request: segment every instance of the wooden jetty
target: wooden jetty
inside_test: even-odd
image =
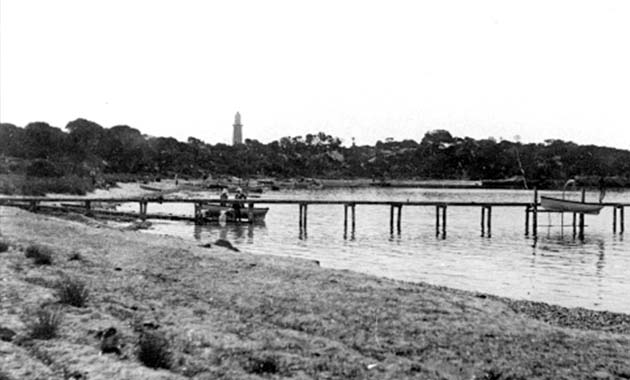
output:
[[[112,198],[48,197],[0,197],[0,204],[20,207],[35,211],[41,208],[81,212],[90,215],[102,215],[116,217],[138,218],[144,220],[148,218],[153,219],[187,220],[200,224],[204,223],[203,210],[204,205],[225,202],[231,204],[240,203],[244,214],[253,212],[254,205],[266,204],[298,205],[298,224],[301,237],[306,237],[307,231],[309,205],[344,205],[344,218],[343,222],[344,238],[348,237],[349,221],[350,216],[350,237],[354,238],[356,227],[356,205],[390,206],[390,232],[393,236],[395,230],[400,235],[402,227],[402,207],[435,207],[435,237],[445,239],[447,234],[447,211],[449,207],[479,207],[481,211],[481,237],[492,237],[492,222],[493,208],[502,207],[516,207],[524,209],[525,221],[525,236],[531,235],[537,237],[539,213],[561,213],[563,212],[541,209],[537,190],[534,190],[533,202],[488,202],[412,201],[400,202],[390,201],[304,200],[286,199],[226,200],[207,198],[180,199],[156,197]],[[174,215],[148,212],[149,203],[194,203],[194,214],[190,216]],[[630,203],[602,203],[603,207],[613,207],[613,233],[624,234],[625,209]],[[92,205],[104,203],[120,204],[125,203],[139,203],[139,213],[106,210]],[[585,218],[584,214],[570,213],[572,218],[573,235],[584,239]],[[66,202],[66,206],[48,205],[43,204],[57,203]],[[68,201],[76,205],[69,207]],[[582,191],[582,201],[586,195]]]

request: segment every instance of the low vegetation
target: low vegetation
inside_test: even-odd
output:
[[[25,256],[28,258],[33,259],[33,262],[37,265],[51,265],[53,261],[52,262],[53,251],[48,247],[41,245],[36,244],[28,246],[25,252]]]
[[[0,253],[8,251],[9,247],[10,247],[8,243],[9,242],[3,241],[5,240],[0,240]]]
[[[141,333],[138,343],[137,358],[146,366],[152,368],[162,368],[167,369],[171,368],[172,362],[172,355],[169,342],[162,332],[146,330]]]
[[[57,282],[56,286],[57,294],[61,303],[77,307],[85,307],[89,296],[89,290],[85,283],[77,279],[69,277],[65,277]]]
[[[24,174],[23,185],[0,185],[0,192],[22,191],[31,194],[54,192],[83,193],[91,187],[106,184],[108,176],[114,178],[171,175],[200,178],[208,173],[215,175],[294,177],[399,179],[443,179],[466,180],[499,179],[522,176],[539,188],[557,185],[556,181],[564,182],[569,178],[584,179],[585,185],[598,186],[600,176],[606,176],[606,186],[630,186],[630,151],[550,139],[543,142],[526,144],[494,138],[480,139],[452,136],[447,130],[432,130],[417,138],[400,141],[387,139],[370,146],[342,145],[341,139],[322,132],[292,137],[288,136],[266,144],[248,139],[236,146],[221,144],[210,145],[192,136],[183,143],[171,137],[150,137],[138,130],[125,125],[105,128],[90,120],[78,119],[68,123],[63,130],[42,122],[30,123],[23,128],[7,123],[0,125],[0,174]]]
[[[57,336],[59,326],[63,318],[62,310],[58,306],[50,305],[42,305],[31,314],[26,316],[26,322],[29,332],[28,336],[33,339],[45,339],[43,340],[51,339]]]
[[[53,193],[79,195],[83,195],[95,189],[88,178],[83,178],[76,175],[67,175],[59,177],[33,177],[20,174],[0,174],[0,194],[12,195],[17,194],[31,196],[42,196],[46,194]]]

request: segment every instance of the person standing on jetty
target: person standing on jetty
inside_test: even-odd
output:
[[[241,220],[241,209],[243,205],[240,203],[234,203],[233,206],[235,213],[236,220],[240,222]],[[235,200],[243,200],[247,199],[247,197],[243,192],[241,188],[238,188],[235,196]]]
[[[220,206],[228,206],[228,203],[226,202],[228,199],[228,190],[225,188],[224,187],[220,195]]]

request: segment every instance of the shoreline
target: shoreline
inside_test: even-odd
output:
[[[269,378],[423,378],[432,379],[533,378],[626,378],[630,376],[630,315],[515,300],[426,284],[391,280],[349,271],[322,268],[314,261],[234,252],[213,244],[210,249],[176,237],[149,235],[111,227],[104,223],[91,225],[0,206],[0,233],[12,248],[0,254],[0,276],[2,280],[0,326],[18,333],[11,342],[0,341],[0,373],[10,379],[61,378],[64,373],[82,372],[89,379]],[[52,284],[62,276],[77,277],[89,284],[90,296],[86,308],[63,306],[64,316],[59,337],[34,343],[25,337],[24,313],[41,302],[57,302]],[[168,339],[174,360],[170,370],[153,370],[142,365],[135,356],[138,334],[134,327],[137,321],[154,324]],[[96,332],[113,326],[121,333],[121,355],[100,354]],[[45,244],[54,251],[52,266],[37,266],[24,256],[24,249],[32,243]],[[77,252],[81,260],[68,259]]]

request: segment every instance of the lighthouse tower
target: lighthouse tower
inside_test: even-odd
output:
[[[233,126],[233,145],[242,144],[242,130],[241,117],[239,112],[237,112],[235,116],[235,120]]]

